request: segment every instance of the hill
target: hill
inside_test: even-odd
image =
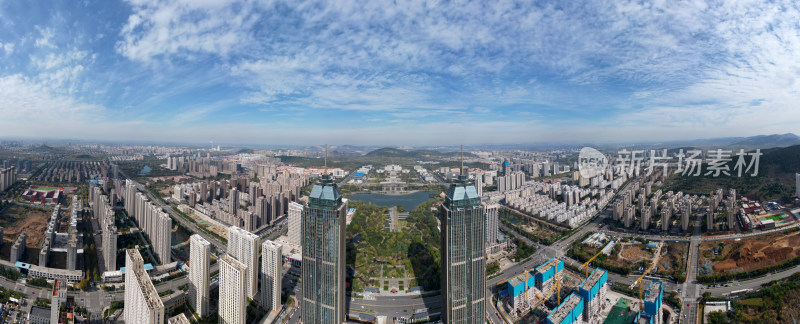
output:
[[[712,138],[674,141],[666,142],[667,146],[673,147],[678,147],[685,146],[699,148],[713,148],[744,149],[754,149],[759,148],[763,150],[770,148],[781,147],[786,147],[800,144],[800,137],[792,133],[784,134],[760,135],[746,137],[734,137]]]
[[[736,173],[731,172],[731,176],[710,177],[702,176],[688,176],[674,175],[669,178],[664,186],[666,190],[682,191],[691,193],[706,194],[717,188],[722,188],[726,190],[730,188],[736,188],[738,193],[756,195],[765,200],[780,199],[787,201],[795,194],[795,173],[800,173],[800,145],[763,150],[759,161],[758,176],[752,177],[748,174],[744,174],[739,178]],[[729,167],[732,171],[737,158],[734,154],[733,161],[729,163]]]
[[[800,137],[792,133],[788,133],[786,134],[760,135],[744,138],[744,139],[733,143],[729,145],[730,147],[745,148],[760,148],[785,147],[800,144]]]
[[[373,157],[405,158],[437,158],[456,157],[460,156],[460,152],[444,152],[432,150],[413,150],[409,151],[393,148],[385,147],[369,152],[364,156]],[[464,158],[472,158],[476,156],[468,152],[464,152]]]
[[[411,152],[399,149],[393,148],[385,147],[368,152],[365,156],[372,157],[413,157]]]

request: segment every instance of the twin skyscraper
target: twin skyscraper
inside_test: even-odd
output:
[[[444,323],[485,324],[486,311],[486,216],[475,186],[462,174],[457,182],[451,185],[439,215],[441,223],[441,297],[442,319]],[[303,253],[302,272],[302,294],[301,307],[303,323],[342,323],[346,320],[345,299],[345,259],[346,247],[345,234],[347,203],[343,200],[337,185],[325,174],[322,181],[314,186],[310,194],[308,206],[302,211],[302,232],[301,236]]]

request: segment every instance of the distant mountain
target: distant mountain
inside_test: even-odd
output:
[[[432,150],[413,150],[409,151],[393,148],[385,147],[369,152],[364,156],[371,157],[405,158],[427,158],[436,157],[440,158],[445,157],[456,157],[460,155],[460,152],[443,152]],[[468,152],[464,152],[464,157],[475,157],[474,155]]]
[[[715,177],[709,176],[684,176],[678,175],[671,177],[665,190],[683,191],[693,193],[707,193],[719,188],[727,190],[732,188],[741,194],[756,195],[765,200],[774,199],[781,199],[788,203],[795,192],[795,173],[800,172],[800,144],[795,146],[770,148],[761,150],[762,155],[759,160],[758,175],[754,177],[750,176],[751,172],[744,172],[740,178],[735,170],[736,156],[728,163],[731,175]]]
[[[731,147],[754,148],[759,148],[763,149],[777,147],[785,147],[800,144],[800,137],[792,133],[787,133],[785,134],[761,135],[744,138],[729,145]]]
[[[386,147],[385,148],[381,148],[370,152],[366,154],[366,156],[373,157],[411,157],[411,153],[407,151],[399,149]]]
[[[675,147],[713,148],[737,149],[754,149],[758,148],[763,150],[778,147],[786,147],[800,144],[800,137],[792,133],[783,134],[760,135],[748,137],[734,137],[712,138],[664,142],[660,144]]]

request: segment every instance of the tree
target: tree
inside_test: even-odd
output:
[[[76,286],[77,288],[85,291],[88,287],[89,286],[89,282],[88,278],[85,278],[79,282]]]
[[[491,275],[498,272],[500,270],[500,266],[498,262],[496,261],[492,261],[494,262],[489,263],[486,268],[486,276]]]

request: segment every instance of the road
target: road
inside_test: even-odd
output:
[[[151,202],[162,208],[166,212],[175,220],[179,222],[179,223],[193,232],[199,234],[215,247],[219,253],[226,253],[226,244],[214,236],[206,234],[199,228],[197,224],[185,219],[181,215],[177,214],[171,206],[164,204],[161,200],[154,196],[147,190],[145,186],[129,178],[125,174],[120,171],[125,177],[134,182],[136,189],[145,193]]]

